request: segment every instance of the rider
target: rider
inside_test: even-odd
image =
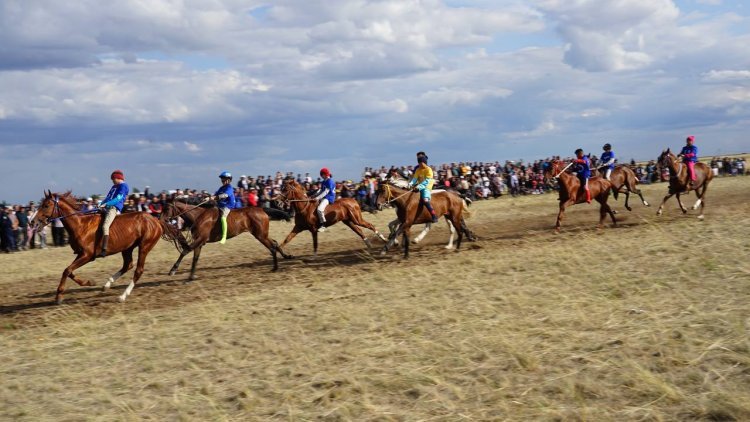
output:
[[[319,201],[316,211],[320,227],[318,229],[319,232],[324,232],[326,223],[325,214],[325,210],[328,205],[334,203],[336,198],[335,183],[328,168],[323,167],[320,171],[320,175],[323,179],[318,190],[313,198],[313,200]]]
[[[101,251],[99,257],[106,257],[110,227],[116,215],[122,211],[124,203],[127,198],[129,192],[129,188],[125,181],[124,173],[120,170],[114,170],[111,174],[111,178],[113,185],[104,199],[99,205],[99,209],[103,212],[104,216],[102,226],[103,235]]]
[[[213,198],[216,202],[221,214],[222,237],[219,244],[225,244],[227,236],[227,218],[232,208],[235,208],[235,199],[234,190],[232,186],[232,177],[231,173],[227,171],[223,171],[219,176],[223,185],[215,192]]]
[[[431,192],[434,182],[433,170],[427,165],[428,157],[424,152],[420,151],[417,155],[418,166],[415,171],[413,177],[409,183],[410,187],[414,186],[414,190],[420,192],[420,200],[431,214],[433,223],[438,222],[438,218],[430,202],[431,196]]]
[[[591,204],[591,196],[588,184],[588,180],[591,176],[590,165],[590,161],[588,157],[584,155],[583,150],[580,148],[575,151],[576,158],[574,162],[577,166],[577,175],[581,182],[581,184],[584,188],[586,193],[586,202]]]
[[[607,142],[603,147],[604,151],[600,157],[601,163],[598,168],[606,168],[604,175],[605,179],[609,180],[611,174],[615,167],[615,155],[612,151],[612,146]]]
[[[686,138],[686,145],[682,148],[681,152],[677,157],[683,157],[683,162],[685,162],[687,166],[688,172],[688,184],[689,188],[692,188],[696,179],[695,169],[694,168],[695,164],[698,160],[698,150],[694,143],[695,138],[692,134]]]

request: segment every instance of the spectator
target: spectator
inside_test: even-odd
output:
[[[19,205],[15,206],[15,215],[18,222],[18,228],[17,235],[16,239],[17,247],[22,250],[27,250],[28,246],[29,239],[28,232],[28,223],[29,225],[28,215],[25,209]]]

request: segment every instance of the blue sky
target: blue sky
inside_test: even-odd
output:
[[[220,0],[77,2],[5,0],[0,6],[0,200],[19,202],[39,197],[43,189],[67,190],[83,195],[106,191],[111,170],[123,169],[131,186],[169,189],[177,187],[216,188],[221,170],[250,175],[287,171],[316,173],[322,165],[331,168],[336,178],[356,179],[364,166],[412,163],[416,150],[427,150],[433,163],[537,158],[569,154],[577,147],[596,153],[609,141],[622,158],[653,159],[664,147],[679,147],[688,134],[694,134],[704,155],[750,151],[750,7],[740,1],[716,0],[491,0],[273,1]]]

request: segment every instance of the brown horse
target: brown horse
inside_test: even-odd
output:
[[[188,254],[193,251],[193,257],[189,281],[195,280],[196,269],[202,248],[205,244],[220,241],[222,237],[222,230],[220,224],[217,224],[220,214],[214,204],[203,204],[196,206],[187,204],[178,200],[168,202],[160,217],[162,221],[166,222],[178,216],[182,217],[190,227],[192,243],[188,244],[186,242],[179,247],[180,255],[170,270],[169,275],[175,275],[182,260]],[[292,258],[280,249],[276,241],[269,237],[269,216],[262,208],[254,207],[247,207],[243,208],[232,209],[227,219],[227,238],[232,238],[244,232],[249,232],[270,251],[273,261],[272,271],[276,271],[278,267],[277,252],[281,253],[285,258]]]
[[[671,153],[670,148],[661,153],[658,159],[660,167],[669,169],[669,182],[668,193],[664,198],[656,214],[661,216],[665,202],[675,194],[678,202],[683,213],[687,213],[688,210],[684,207],[680,198],[681,194],[694,190],[698,199],[692,208],[694,210],[701,206],[700,213],[697,218],[704,219],[705,196],[708,185],[713,178],[713,174],[708,165],[700,162],[696,163],[694,167],[696,175],[696,179],[692,186],[688,183],[688,172],[687,165],[679,161],[675,155]]]
[[[559,211],[556,222],[555,231],[559,232],[566,207],[586,202],[586,193],[582,186],[578,177],[566,172],[567,168],[561,160],[553,160],[543,174],[546,182],[548,182],[552,179],[558,179],[560,188]],[[616,220],[613,212],[607,203],[612,185],[609,181],[601,177],[593,177],[589,179],[589,188],[591,197],[600,203],[600,218],[598,227],[601,228],[608,213],[610,215],[614,225],[616,225]]]
[[[629,167],[625,165],[619,165],[611,172],[609,180],[612,186],[612,192],[615,200],[618,200],[618,196],[621,192],[625,194],[625,207],[628,211],[632,211],[632,209],[629,205],[629,197],[631,193],[637,194],[640,198],[644,206],[650,207],[650,205],[644,198],[641,191],[637,186],[639,181],[634,171]],[[601,175],[600,170],[598,175]]]
[[[384,247],[382,254],[385,254],[394,243],[399,234],[403,234],[404,252],[404,257],[409,258],[409,239],[411,227],[416,224],[424,224],[432,221],[432,216],[421,202],[419,193],[404,187],[399,187],[392,183],[385,182],[379,184],[377,191],[377,198],[378,204],[391,203],[395,205],[397,217],[400,223],[399,228]],[[459,196],[451,192],[432,195],[431,204],[437,216],[444,216],[448,222],[459,232],[456,244],[456,249],[460,248],[463,235],[469,231],[463,220],[464,212],[468,218],[470,213],[464,200]]]
[[[317,256],[318,242],[318,228],[319,224],[316,212],[316,201],[308,197],[301,185],[292,179],[286,179],[283,184],[281,194],[277,196],[277,199],[290,203],[295,212],[295,226],[282,243],[281,248],[287,244],[300,232],[307,230],[311,232],[313,241],[314,256]],[[370,241],[364,234],[360,227],[366,228],[372,231],[383,241],[388,241],[373,225],[363,219],[359,204],[353,198],[338,198],[334,203],[327,206],[325,212],[326,226],[331,226],[340,221],[361,237],[369,249],[371,245]]]
[[[70,192],[60,194],[47,191],[44,199],[32,220],[32,224],[36,231],[41,229],[52,220],[60,218],[69,236],[71,247],[77,255],[75,259],[64,271],[57,289],[56,304],[62,303],[66,282],[68,277],[82,286],[96,286],[95,282],[82,280],[73,273],[76,269],[96,259],[100,251],[102,233],[100,229],[102,218],[101,214],[88,214],[81,210],[80,206]],[[167,228],[156,219],[145,213],[128,213],[116,216],[111,227],[107,255],[121,253],[123,258],[123,266],[107,280],[104,286],[105,291],[119,278],[133,267],[133,251],[137,246],[139,250],[137,264],[133,279],[122,295],[118,296],[120,301],[124,301],[131,292],[143,273],[146,257],[156,244]]]

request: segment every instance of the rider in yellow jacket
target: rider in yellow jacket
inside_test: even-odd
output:
[[[432,222],[434,223],[438,222],[438,218],[431,204],[431,193],[434,183],[434,177],[432,169],[427,164],[428,157],[423,153],[418,153],[417,157],[419,165],[415,171],[413,177],[410,182],[410,186],[413,186],[414,190],[420,192],[420,200],[430,213],[432,217]]]

